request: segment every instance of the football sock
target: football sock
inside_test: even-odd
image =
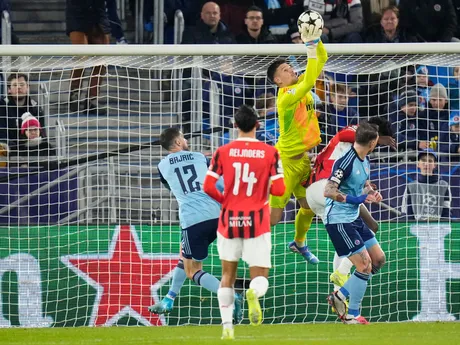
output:
[[[182,259],[180,259],[177,265],[173,271],[172,280],[171,286],[169,291],[168,292],[166,297],[170,298],[170,299],[174,300],[175,298],[179,293],[186,279],[186,274],[184,270],[184,265]]]
[[[203,287],[208,290],[212,292],[217,293],[217,292],[219,288],[220,282],[217,278],[210,274],[202,270],[198,270],[193,276],[193,281],[198,285]]]
[[[358,272],[356,269],[353,274],[350,278],[345,284],[339,291],[345,298],[349,296],[349,303],[348,314],[355,316],[360,315],[359,307],[362,300],[366,291],[369,278],[369,274]]]
[[[300,208],[296,216],[295,221],[295,236],[294,240],[299,248],[305,245],[306,234],[310,227],[313,219],[315,215],[311,209]]]
[[[220,312],[222,321],[223,328],[233,328],[233,320],[234,298],[234,288],[224,288],[220,287],[217,292],[218,299]]]
[[[342,258],[340,264],[337,269],[340,274],[347,275],[350,273],[352,266],[353,268],[353,263],[347,258]]]

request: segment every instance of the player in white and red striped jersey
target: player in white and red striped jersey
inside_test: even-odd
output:
[[[241,258],[249,265],[251,280],[250,287],[246,294],[249,310],[249,319],[252,325],[259,325],[262,321],[262,313],[258,299],[266,294],[268,287],[268,274],[271,267],[271,252],[270,211],[268,203],[269,194],[277,196],[283,195],[285,188],[284,179],[278,152],[274,147],[259,141],[255,138],[255,133],[258,126],[258,116],[254,109],[246,105],[242,105],[235,114],[234,121],[239,133],[238,138],[232,142],[219,148],[215,152],[204,183],[204,191],[222,205],[219,221],[217,240],[217,246],[222,265],[222,276],[218,297],[223,327],[223,339],[232,339],[234,334],[232,320],[234,297],[233,287],[235,280],[238,263]],[[224,193],[219,192],[215,185],[221,176],[224,180]]]
[[[331,176],[334,163],[339,158],[352,147],[355,140],[356,130],[358,126],[354,125],[345,128],[340,131],[332,138],[324,149],[320,152],[316,158],[308,187],[306,193],[307,202],[312,211],[318,216],[322,218],[324,214],[326,199],[324,196],[324,188],[327,182],[327,179]],[[334,271],[330,277],[331,282],[334,283],[336,289],[342,286],[348,278],[349,273],[353,265],[350,260],[344,258],[340,258],[335,254],[333,265]],[[384,117],[373,117],[367,122],[375,124],[379,127],[379,145],[387,145],[396,149],[396,143],[392,136],[391,124]],[[364,205],[360,205],[360,216],[369,228],[375,233],[378,229],[378,224]]]

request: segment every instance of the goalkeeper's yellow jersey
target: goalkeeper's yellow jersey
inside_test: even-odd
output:
[[[317,146],[321,141],[319,125],[317,117],[314,108],[314,100],[311,91],[323,67],[327,60],[327,53],[323,44],[319,42],[317,48],[317,58],[309,58],[307,63],[306,72],[299,78],[297,83],[288,87],[282,88],[278,91],[277,102],[278,119],[280,128],[279,137],[276,147],[281,155],[288,157],[296,156]]]

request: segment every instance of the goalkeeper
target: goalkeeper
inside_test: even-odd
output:
[[[314,108],[314,99],[311,91],[327,60],[327,52],[320,38],[322,30],[315,26],[310,26],[307,30],[301,33],[301,37],[307,48],[308,61],[306,71],[302,76],[298,77],[292,67],[284,60],[277,60],[268,67],[267,74],[268,80],[278,86],[277,107],[279,119],[279,137],[276,147],[279,151],[284,171],[286,190],[283,196],[270,196],[271,218],[271,226],[276,225],[281,219],[284,208],[289,201],[293,193],[301,207],[296,216],[295,223],[295,238],[288,246],[290,250],[300,254],[311,264],[318,264],[319,260],[309,249],[305,242],[307,232],[315,215],[308,206],[305,187],[308,181],[311,170],[308,151],[317,146],[321,141],[318,121]]]

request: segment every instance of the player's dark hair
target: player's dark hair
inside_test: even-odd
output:
[[[377,125],[378,126],[378,130],[379,136],[388,136],[393,137],[393,131],[391,127],[391,123],[384,117],[378,116],[373,116],[375,117],[371,117],[368,121],[368,123]]]
[[[247,13],[252,11],[255,12],[261,12],[263,15],[263,11],[260,7],[253,5],[249,7],[246,11],[246,16],[247,14]]]
[[[14,72],[10,74],[7,79],[7,83],[8,87],[10,86],[12,81],[15,79],[25,78],[24,79],[27,84],[28,82],[28,76],[26,74],[18,72]]]
[[[163,131],[160,136],[160,143],[162,147],[166,150],[170,150],[170,149],[173,145],[175,140],[181,135],[181,131],[177,128],[172,127],[164,130]]]
[[[284,59],[278,59],[276,60],[270,64],[267,70],[267,78],[270,83],[275,84],[274,79],[275,74],[277,70],[282,64],[286,63],[288,62]]]
[[[356,133],[355,142],[359,144],[364,146],[367,145],[373,140],[377,139],[379,127],[375,124],[370,123],[366,121],[360,123],[356,131]]]
[[[234,116],[234,121],[237,127],[243,132],[247,133],[254,129],[258,121],[258,117],[257,113],[254,108],[248,105],[244,104],[239,107]]]

